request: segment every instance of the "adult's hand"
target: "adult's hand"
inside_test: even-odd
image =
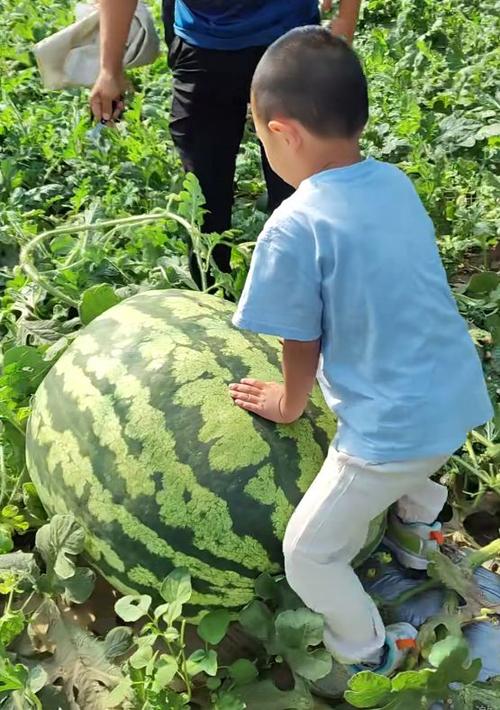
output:
[[[123,70],[123,59],[126,42],[137,5],[137,0],[99,0],[100,26],[101,71],[91,92],[90,103],[94,117],[99,121],[103,120],[108,121],[118,117],[124,108],[122,98],[126,88],[126,83]]]
[[[123,101],[123,97],[126,86],[126,82],[123,71],[114,74],[104,69],[102,69],[91,92],[90,99],[91,110],[94,116],[97,121],[108,121],[117,118],[123,110],[124,106]]]
[[[344,38],[349,44],[352,44],[354,37],[354,28],[352,27],[352,23],[339,16],[333,18],[330,24],[330,28],[333,35]]]
[[[339,6],[338,15],[332,19],[330,27],[333,34],[344,38],[351,44],[353,41],[361,4],[361,0],[339,0]],[[327,12],[331,11],[333,6],[333,0],[322,0],[322,11]]]

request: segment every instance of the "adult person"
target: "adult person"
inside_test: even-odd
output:
[[[243,134],[253,73],[266,48],[279,37],[292,28],[319,23],[319,0],[163,0],[163,14],[166,41],[169,46],[169,63],[174,76],[171,118],[171,134],[185,169],[197,176],[206,199],[207,214],[204,223],[204,231],[220,233],[230,228],[233,201],[236,158]],[[115,114],[124,108],[120,98],[124,92],[123,54],[130,26],[138,0],[100,0],[101,70],[91,94],[91,107],[96,120],[113,118],[112,103],[116,102]],[[362,0],[339,0],[338,14],[332,22],[332,31],[352,41]],[[273,173],[263,151],[262,160],[269,198],[268,208],[272,212],[294,189]],[[230,272],[230,248],[219,244],[212,255],[221,270]],[[323,0],[323,10],[332,9],[332,0]]]

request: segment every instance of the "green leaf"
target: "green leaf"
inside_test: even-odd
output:
[[[469,651],[467,643],[464,639],[453,636],[449,636],[434,645],[429,655],[429,661],[436,669],[435,673],[428,679],[429,688],[434,691],[437,697],[446,697],[446,693],[450,683],[457,682],[467,684],[476,681],[482,665],[480,660],[476,659],[469,663]]]
[[[167,687],[173,680],[178,670],[178,664],[175,658],[170,655],[162,654],[159,659],[156,668],[153,688],[155,692],[159,692]]]
[[[304,681],[297,679],[295,685],[294,690],[288,691],[282,691],[276,687],[271,680],[257,681],[254,683],[238,687],[237,694],[246,704],[249,710],[311,710],[314,706],[314,701],[308,688]]]
[[[280,613],[276,620],[275,625],[276,633],[280,643],[285,647],[297,649],[305,649],[309,646],[315,646],[322,642],[324,630],[324,621],[322,616],[308,609],[302,608],[297,610],[290,610]]]
[[[500,275],[495,272],[485,272],[487,271],[472,275],[467,287],[466,292],[470,294],[486,294],[495,289],[500,283]]]
[[[4,525],[0,525],[0,554],[10,553],[13,550],[14,546],[11,535],[11,529]]]
[[[70,556],[78,555],[83,551],[85,536],[84,530],[78,524],[72,515],[54,515],[50,522],[39,529],[36,535],[36,547],[40,552],[46,564],[48,573],[53,570],[60,579],[65,580],[69,578],[74,574],[75,566]]]
[[[166,577],[161,586],[160,591],[161,596],[165,601],[170,603],[177,602],[181,604],[188,602],[191,597],[192,592],[191,577],[188,569],[180,567],[174,570]]]
[[[128,660],[129,663],[132,668],[138,670],[145,668],[149,664],[153,657],[153,651],[151,646],[147,645],[148,646],[142,646],[136,650]]]
[[[429,655],[429,661],[434,668],[438,668],[445,660],[449,660],[453,656],[455,661],[460,662],[460,663],[466,660],[468,656],[468,647],[466,641],[462,638],[458,638],[455,636],[448,636],[434,645]]]
[[[168,643],[175,641],[179,638],[179,631],[174,627],[169,627],[163,632],[163,636]]]
[[[118,683],[108,696],[106,705],[110,708],[121,707],[124,701],[132,696],[132,679],[128,676],[126,676]]]
[[[7,518],[14,518],[17,514],[18,516],[19,509],[17,506],[10,504],[11,505],[7,505],[2,508],[1,513],[2,517]]]
[[[213,710],[244,710],[249,706],[243,702],[240,698],[231,691],[225,690],[219,693],[218,693],[213,702]],[[208,688],[208,682],[212,679],[208,679],[207,686]],[[218,679],[213,679],[214,681],[218,681]]]
[[[23,485],[22,491],[23,503],[27,511],[33,520],[32,522],[41,523],[46,522],[47,516],[43,507],[35,487],[33,483],[28,482]]]
[[[109,631],[104,640],[104,644],[105,654],[108,659],[113,659],[123,655],[128,651],[132,643],[133,635],[133,631],[128,627],[115,627]]]
[[[186,666],[187,671],[190,676],[194,676],[202,672],[203,672],[210,676],[216,676],[218,667],[217,655],[215,651],[211,649],[207,651],[200,649],[191,654],[191,656],[187,659]]]
[[[259,640],[264,641],[271,639],[273,632],[273,617],[269,609],[261,602],[256,600],[252,602],[240,612],[239,620],[244,629],[251,635]]]
[[[117,601],[114,608],[117,615],[126,622],[134,622],[146,615],[151,605],[152,599],[149,595],[126,595]]]
[[[271,601],[277,603],[279,603],[280,595],[276,579],[267,573],[263,573],[255,580],[255,590],[256,596],[266,601]]]
[[[93,320],[107,310],[121,302],[122,299],[116,294],[112,286],[108,284],[98,284],[87,289],[83,294],[80,302],[79,309],[80,319],[83,325],[87,325]]]
[[[422,669],[418,671],[404,671],[397,674],[392,680],[392,690],[395,692],[400,692],[409,689],[423,689],[425,690],[428,685],[429,679],[433,672],[431,669]]]
[[[220,678],[216,676],[217,677],[208,677],[205,684],[208,689],[212,691],[216,690],[221,686],[222,682]]]
[[[30,669],[28,676],[27,684],[32,693],[37,693],[47,684],[48,680],[48,675],[45,669],[41,665],[37,665]]]
[[[258,671],[254,663],[246,659],[240,659],[229,665],[228,671],[231,678],[238,686],[247,684],[257,679],[258,675]]]
[[[363,671],[353,676],[348,682],[348,689],[344,695],[347,702],[357,708],[370,708],[384,704],[388,700],[391,689],[391,682],[389,678],[369,671]]]
[[[167,603],[167,608],[163,615],[163,619],[170,627],[182,614],[182,603],[178,601],[173,601],[175,602]]]
[[[89,568],[77,567],[72,577],[66,579],[64,583],[66,599],[70,602],[81,604],[88,600],[94,589],[96,576],[94,571]]]
[[[25,627],[27,621],[23,612],[19,610],[20,611],[11,611],[3,614],[0,618],[0,647],[7,647],[15,638],[21,634]]]
[[[330,653],[323,649],[316,649],[311,652],[301,649],[289,649],[284,652],[284,657],[293,672],[311,681],[316,681],[326,676],[331,671],[333,659]]]
[[[466,563],[458,564],[455,563],[440,551],[435,551],[429,554],[428,577],[440,582],[450,589],[455,591],[466,600],[480,599],[481,593],[477,586],[471,570]]]
[[[14,664],[7,658],[0,658],[0,692],[6,692],[24,689],[28,675],[28,670],[23,664]]]
[[[203,617],[198,626],[197,632],[201,639],[212,645],[218,644],[225,636],[230,623],[231,618],[229,613],[225,610],[221,609],[209,613]]]
[[[165,603],[158,606],[154,609],[154,616],[155,620],[157,620],[161,617],[168,611],[169,607],[169,603]]]

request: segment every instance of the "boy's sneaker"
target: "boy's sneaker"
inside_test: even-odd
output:
[[[416,647],[417,629],[409,623],[401,622],[386,626],[386,638],[381,660],[378,664],[371,664],[365,663],[346,665],[334,662],[332,670],[328,675],[312,684],[312,691],[319,696],[334,699],[342,697],[348,686],[349,679],[354,675],[363,671],[369,671],[386,676],[391,676],[403,665],[410,651]]]
[[[404,523],[392,510],[389,514],[388,523],[384,545],[390,549],[401,564],[405,567],[417,570],[426,570],[428,566],[428,559],[429,553],[438,550],[444,541],[441,523],[436,522],[431,525],[420,523]]]

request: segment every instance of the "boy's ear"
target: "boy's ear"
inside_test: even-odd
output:
[[[288,145],[297,145],[300,141],[300,137],[293,121],[282,120],[278,119],[273,119],[268,124],[268,130],[277,137],[281,137]]]

